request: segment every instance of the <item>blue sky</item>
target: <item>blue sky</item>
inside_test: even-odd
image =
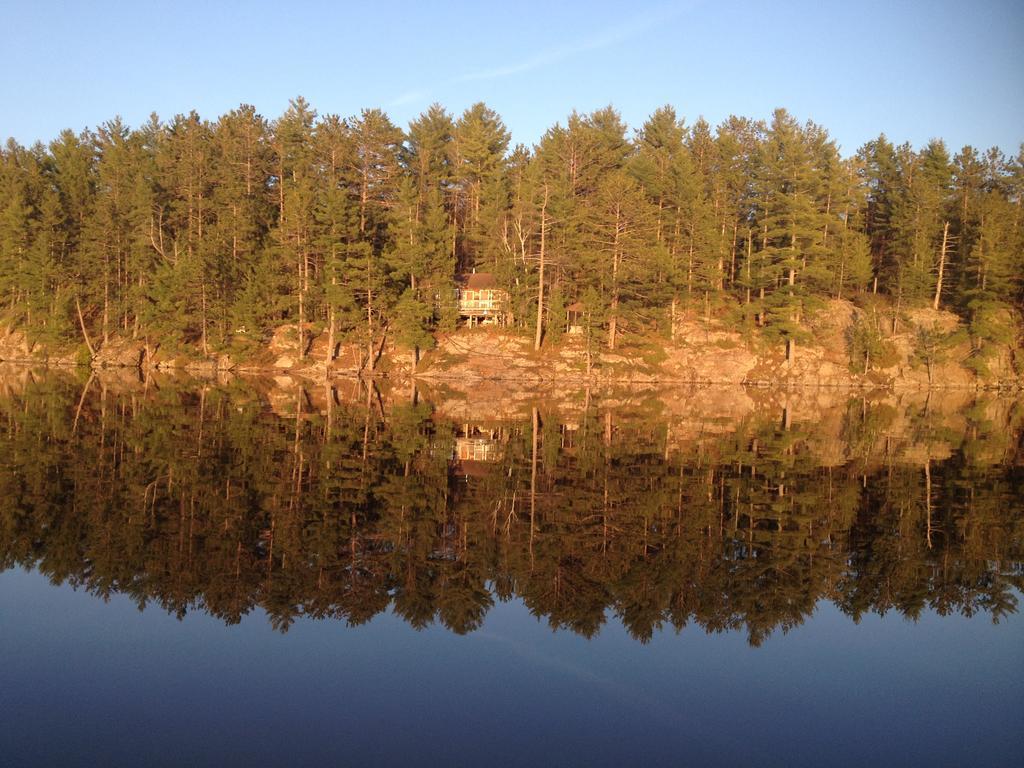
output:
[[[0,0],[4,62],[0,75],[0,135],[26,143],[53,138],[60,129],[92,127],[118,114],[136,126],[154,111],[164,118],[193,109],[211,119],[241,103],[252,103],[265,116],[276,117],[296,94],[305,96],[321,113],[353,114],[363,107],[381,106],[402,126],[436,100],[455,113],[482,99],[501,114],[517,142],[530,144],[573,109],[585,112],[612,103],[635,128],[658,106],[669,102],[690,122],[701,114],[714,125],[732,113],[766,119],[778,105],[827,127],[846,155],[883,130],[892,139],[920,145],[934,137],[943,137],[954,150],[969,143],[981,148],[996,145],[1015,155],[1024,137],[1024,1],[984,2],[717,2],[681,0],[666,2],[360,2],[66,2]]]

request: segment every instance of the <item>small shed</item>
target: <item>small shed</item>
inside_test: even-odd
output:
[[[585,306],[580,302],[574,302],[566,307],[566,329],[569,334],[579,334],[583,332],[583,324],[585,313]]]

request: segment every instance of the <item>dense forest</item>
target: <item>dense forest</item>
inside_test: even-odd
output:
[[[678,316],[715,317],[790,345],[806,334],[802,320],[828,297],[885,305],[885,319],[859,331],[868,347],[897,326],[905,307],[950,308],[962,317],[979,360],[992,344],[1010,342],[1024,287],[1024,157],[965,147],[954,153],[937,139],[918,149],[880,136],[844,158],[824,128],[779,110],[766,122],[733,116],[715,128],[701,119],[689,125],[670,107],[661,108],[632,133],[611,107],[554,124],[533,147],[510,146],[510,134],[496,112],[478,103],[456,118],[435,104],[403,130],[378,109],[353,116],[320,115],[301,97],[273,122],[244,105],[210,123],[194,113],[130,128],[118,118],[79,135],[67,130],[47,145],[21,146],[10,140],[0,154],[0,319],[40,343],[79,349],[83,358],[118,337],[189,348],[203,355],[263,342],[276,327],[294,323],[301,337],[318,333],[375,347],[386,339],[408,347],[430,346],[433,332],[455,326],[454,276],[475,269],[493,273],[510,294],[509,323],[541,344],[556,342],[565,308],[574,304],[595,341],[614,349],[618,335],[638,331],[672,335]]]
[[[614,615],[640,641],[671,627],[745,631],[753,644],[806,620],[820,600],[830,600],[854,620],[869,612],[990,614],[994,621],[1015,611],[1024,576],[1024,508],[1021,504],[1023,412],[1012,401],[967,401],[962,411],[939,408],[931,397],[900,406],[844,398],[818,416],[790,420],[770,406],[727,421],[711,416],[686,433],[651,400],[628,405],[594,395],[565,413],[543,403],[515,419],[474,425],[454,423],[425,401],[382,399],[373,386],[351,382],[349,394],[330,385],[283,395],[271,411],[259,391],[239,379],[225,387],[109,383],[44,377],[0,397],[0,569],[27,567],[102,597],[120,593],[179,615],[200,609],[231,623],[260,608],[281,631],[303,617],[360,623],[388,609],[419,629],[436,621],[459,633],[478,629],[494,601],[518,598],[553,627],[592,636]],[[467,430],[481,449],[467,461]]]

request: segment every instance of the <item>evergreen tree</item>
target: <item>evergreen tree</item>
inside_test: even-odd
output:
[[[869,142],[859,149],[856,156],[862,181],[865,186],[865,196],[862,216],[864,232],[869,239],[873,268],[873,291],[877,292],[880,280],[885,288],[896,285],[899,268],[899,261],[894,252],[896,234],[894,230],[893,214],[896,207],[901,183],[896,150],[882,133],[878,138]]]
[[[289,108],[275,124],[273,143],[277,193],[278,215],[275,237],[278,260],[277,267],[280,283],[280,308],[285,315],[295,318],[299,359],[305,357],[308,337],[305,323],[313,314],[310,304],[310,291],[316,280],[319,266],[314,215],[317,174],[313,142],[315,112],[302,97],[291,101]],[[284,298],[287,291],[286,286],[291,286],[294,303]],[[295,314],[291,313],[289,305],[294,306]]]
[[[351,118],[348,122],[353,149],[351,170],[353,175],[358,214],[357,239],[350,244],[345,255],[345,285],[359,301],[365,318],[366,365],[372,372],[379,352],[377,335],[386,318],[387,306],[395,298],[389,293],[392,286],[382,255],[389,242],[390,209],[396,197],[400,171],[399,154],[404,136],[380,110],[364,110],[359,117]]]
[[[450,158],[452,173],[452,209],[455,226],[455,256],[460,271],[466,271],[484,261],[487,242],[492,241],[499,227],[506,205],[504,182],[505,158],[510,136],[499,116],[482,103],[477,103],[466,110],[454,126],[450,148]]]
[[[332,363],[336,355],[338,332],[347,333],[360,326],[361,316],[352,287],[345,279],[346,256],[359,240],[359,209],[352,191],[355,185],[355,147],[348,127],[344,121],[335,115],[327,115],[317,124],[315,134],[315,164],[319,171],[317,182],[314,213],[316,236],[316,248],[322,256],[320,290],[327,317],[327,364]]]
[[[342,340],[358,340],[371,369],[389,337],[422,347],[429,333],[455,328],[455,275],[474,268],[493,272],[510,297],[503,317],[511,327],[533,336],[535,348],[561,335],[569,307],[585,330],[588,351],[598,330],[606,332],[606,346],[619,344],[624,329],[678,328],[683,314],[743,322],[785,342],[790,358],[812,310],[828,297],[892,315],[888,334],[898,334],[904,310],[926,306],[957,312],[969,326],[979,373],[1006,345],[1014,345],[1024,294],[1024,152],[1008,162],[997,149],[981,153],[967,145],[953,158],[937,138],[922,148],[894,144],[883,134],[844,160],[824,128],[777,110],[769,124],[732,116],[714,129],[700,118],[690,126],[668,105],[655,111],[630,141],[620,115],[610,107],[555,123],[533,148],[510,146],[502,118],[483,104],[474,104],[456,120],[436,103],[410,123],[407,136],[379,109],[346,119],[318,114],[299,98],[272,125],[246,104],[209,123],[193,112],[163,123],[155,115],[133,131],[118,118],[80,135],[66,130],[47,146],[7,143],[0,153],[0,318],[47,347],[80,345],[92,354],[121,338],[213,355],[228,345],[263,342],[281,326],[292,326],[300,356],[324,327],[332,359]]]
[[[758,192],[758,221],[760,225],[761,248],[757,255],[758,268],[759,310],[770,331],[780,334],[786,340],[788,360],[792,360],[794,344],[801,333],[800,319],[812,307],[814,286],[823,252],[824,215],[819,208],[818,189],[820,178],[815,175],[814,143],[818,140],[818,129],[812,125],[802,128],[785,110],[777,110],[763,145],[759,176],[756,180]]]
[[[577,282],[595,287],[604,298],[603,315],[607,318],[607,348],[614,351],[624,319],[641,317],[636,311],[649,297],[656,269],[651,257],[658,253],[655,247],[656,212],[645,198],[638,184],[623,171],[607,175],[589,199],[584,227],[587,249],[583,257],[586,261],[585,273],[593,276],[588,280],[581,275]]]
[[[901,146],[897,152],[901,177],[901,192],[894,207],[892,224],[896,241],[897,267],[894,289],[898,304],[902,301],[921,302],[941,294],[940,269],[944,272],[951,252],[948,227],[949,215],[951,168],[948,154],[942,141],[932,141],[917,155],[908,145]]]
[[[267,235],[274,215],[274,206],[270,188],[273,160],[267,121],[250,105],[242,105],[220,118],[212,128],[212,171],[215,181],[211,201],[214,218],[208,236],[218,257],[214,266],[218,292],[221,297],[220,331],[222,338],[235,331],[255,332],[269,322],[268,308],[273,306],[267,286],[258,276],[263,274],[268,257]]]

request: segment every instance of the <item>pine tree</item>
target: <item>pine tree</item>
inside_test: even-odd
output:
[[[894,287],[898,305],[901,301],[922,302],[941,294],[939,270],[945,271],[950,249],[948,229],[951,173],[950,161],[944,145],[939,141],[932,141],[917,155],[906,144],[897,150],[901,178],[900,191],[893,209],[892,221],[897,259],[897,268]]]
[[[453,120],[441,105],[435,103],[409,125],[406,143],[402,151],[401,160],[407,174],[414,179],[419,206],[424,206],[432,190],[440,190],[444,195],[450,191],[452,172],[452,144],[455,127]]]
[[[135,186],[132,132],[118,117],[101,126],[94,139],[98,158],[96,173],[96,198],[85,226],[85,246],[79,262],[81,305],[87,315],[98,315],[99,334],[103,345],[108,344],[119,325],[128,326],[127,306],[125,302],[125,282],[133,237],[132,217]]]
[[[761,247],[757,255],[758,267],[759,310],[770,332],[779,334],[786,340],[787,360],[792,361],[795,342],[801,333],[800,320],[812,306],[814,280],[818,273],[816,268],[823,251],[824,217],[818,206],[814,151],[817,129],[811,124],[804,130],[785,110],[777,110],[762,148],[759,176],[755,181],[758,191],[758,218]]]
[[[31,193],[26,182],[26,165],[31,161],[28,153],[13,140],[9,140],[3,155],[2,175],[0,179],[0,194],[4,203],[0,209],[0,264],[4,265],[0,273],[0,288],[3,292],[9,322],[27,319],[28,307],[23,274],[32,242],[32,234],[34,209],[31,204]]]
[[[86,340],[79,333],[86,333],[83,326],[79,328],[80,293],[76,278],[81,273],[85,250],[86,224],[90,220],[95,202],[96,162],[93,138],[87,133],[79,135],[65,129],[49,146],[52,182],[60,199],[62,215],[60,254],[60,274],[55,278],[61,294],[66,297],[63,325],[75,327],[71,337]]]
[[[719,154],[720,147],[712,135],[711,128],[703,118],[698,118],[686,140],[689,153],[689,166],[681,174],[684,221],[684,249],[686,256],[686,297],[691,306],[703,304],[705,317],[709,317],[713,295],[717,304],[724,288],[726,255],[729,249],[729,233],[725,197],[724,178],[718,171],[722,164]]]
[[[355,182],[355,147],[346,122],[334,115],[327,115],[317,124],[315,134],[315,164],[319,171],[315,197],[314,212],[316,237],[315,248],[322,256],[322,268],[320,272],[320,290],[327,317],[327,364],[332,363],[336,355],[338,332],[348,333],[359,325],[361,318],[353,290],[345,278],[346,256],[359,239],[359,208],[352,192]]]
[[[866,188],[862,216],[864,231],[869,239],[873,268],[872,291],[877,292],[880,284],[885,288],[896,285],[899,261],[894,253],[895,235],[892,218],[900,185],[900,175],[895,148],[882,133],[878,138],[867,143],[859,149],[856,156],[862,181]]]
[[[591,278],[585,279],[581,274],[579,282],[597,286],[604,299],[604,315],[607,319],[607,346],[610,351],[616,349],[624,318],[637,316],[630,309],[644,304],[649,295],[656,270],[650,259],[655,252],[656,212],[645,198],[639,184],[622,170],[606,176],[588,200],[585,223],[586,261]]]
[[[682,294],[692,296],[695,257],[706,254],[708,247],[708,228],[712,225],[703,192],[703,182],[692,162],[689,148],[684,142],[687,134],[683,120],[678,120],[672,107],[663,107],[656,111],[637,134],[637,152],[629,166],[655,209],[655,242],[665,255],[668,268],[665,276],[671,296],[669,323],[671,335],[675,333],[676,317]]]
[[[867,206],[865,200],[867,191],[862,182],[863,177],[858,162],[852,160],[845,163],[836,180],[832,203],[834,215],[828,217],[826,226],[833,226],[836,230],[825,246],[824,275],[828,282],[828,290],[838,300],[852,292],[863,291],[871,285],[873,277],[873,262],[870,250],[870,239],[864,230],[863,219]]]
[[[753,166],[757,158],[757,150],[765,127],[759,122],[731,115],[725,122],[718,126],[715,138],[715,171],[718,208],[718,219],[722,226],[723,237],[727,240],[728,264],[723,267],[730,288],[741,287],[743,300],[748,300],[746,286],[742,284],[742,248],[748,226],[753,193],[750,181],[753,176]]]
[[[455,256],[460,271],[466,271],[485,259],[486,243],[497,231],[506,206],[506,197],[504,184],[505,156],[509,142],[509,134],[498,114],[482,103],[477,103],[468,108],[455,124],[450,149],[450,158],[452,174],[452,209],[455,226]]]
[[[315,284],[318,267],[314,213],[317,175],[313,143],[315,112],[302,97],[291,100],[289,108],[274,126],[273,145],[275,156],[278,216],[275,238],[282,286],[291,285],[294,299],[297,345],[299,359],[305,358],[307,344],[307,323],[313,308],[309,306],[311,286]]]
[[[1015,204],[1011,202],[1006,189],[1008,180],[1007,166],[996,149],[988,153],[983,177],[969,200],[962,202],[962,210],[978,218],[972,233],[973,245],[963,265],[960,289],[967,311],[974,348],[974,367],[983,373],[996,344],[1014,344],[1014,324],[1012,309],[1016,297],[1020,295],[1022,281],[1021,258],[1014,226]]]
[[[394,327],[396,344],[411,350],[413,369],[417,365],[421,349],[431,348],[434,339],[429,330],[433,314],[432,307],[417,296],[413,289],[407,288],[399,298],[392,310],[392,320]]]
[[[318,115],[300,98],[271,126],[246,104],[210,123],[191,112],[163,124],[155,115],[133,131],[118,118],[79,136],[67,130],[47,146],[7,144],[0,152],[0,318],[49,346],[80,344],[93,354],[119,338],[214,352],[230,343],[261,342],[281,324],[294,325],[301,355],[323,325],[332,358],[341,339],[358,339],[371,369],[388,338],[425,345],[428,333],[455,328],[455,276],[460,269],[487,268],[510,294],[504,320],[541,343],[558,339],[570,304],[585,330],[588,352],[602,328],[607,346],[619,344],[624,329],[676,327],[681,311],[741,319],[786,342],[790,358],[812,310],[826,297],[869,303],[864,291],[877,295],[877,316],[890,311],[895,335],[904,309],[923,305],[957,312],[969,325],[978,373],[1013,339],[1024,297],[1024,151],[1008,163],[998,150],[963,149],[952,159],[939,139],[918,150],[880,136],[844,161],[825,129],[778,110],[769,124],[731,116],[714,130],[701,118],[688,128],[671,107],[660,108],[629,141],[619,113],[609,107],[553,125],[534,148],[509,148],[509,133],[497,113],[478,103],[456,120],[436,103],[411,123],[406,136],[378,109],[347,119]]]
[[[383,251],[389,244],[390,209],[395,199],[400,175],[399,152],[405,136],[380,110],[364,110],[359,116],[348,121],[353,148],[351,171],[353,175],[358,214],[358,239],[350,244],[345,256],[345,276],[347,288],[360,300],[365,319],[366,366],[372,371],[378,355],[378,330],[386,316],[387,305],[396,298],[389,295],[390,282],[388,271],[382,260]]]
[[[275,210],[270,188],[273,160],[267,121],[257,114],[254,107],[243,104],[220,118],[212,127],[212,174],[214,181],[211,203],[214,218],[208,236],[216,256],[213,266],[221,301],[220,327],[222,339],[237,331],[255,331],[270,322],[267,310],[274,303],[266,293],[267,286],[257,277],[268,258],[268,233]]]

